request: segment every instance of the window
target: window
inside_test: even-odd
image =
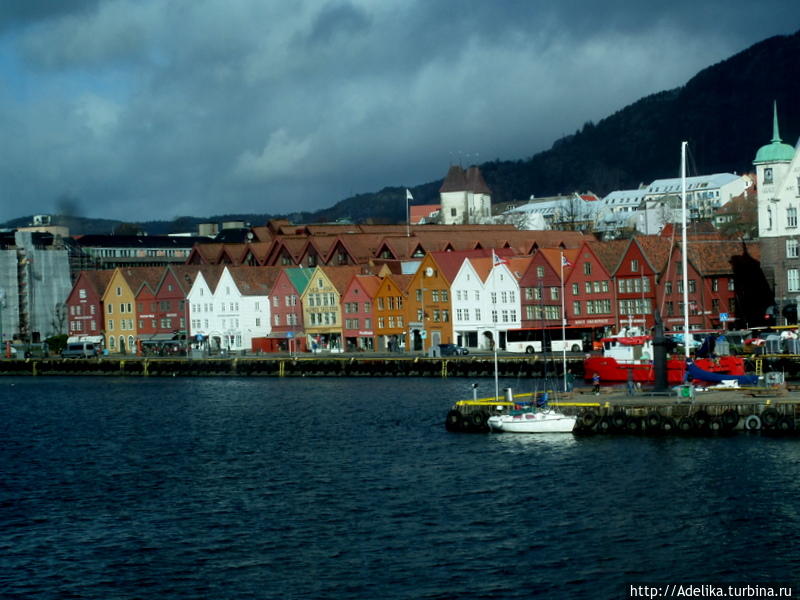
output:
[[[787,228],[797,228],[797,207],[787,207]]]
[[[539,278],[543,278],[544,276],[544,267],[542,266],[537,266],[536,271],[536,276]]]
[[[765,168],[764,173],[763,183],[766,184],[772,184],[773,182],[773,172],[772,168]]]
[[[577,315],[581,315],[581,302],[579,301],[574,301],[573,304],[573,314],[577,316]]]
[[[588,275],[587,276],[592,274],[592,266],[590,262],[585,262],[583,268],[584,275]]]
[[[692,279],[688,280],[688,292],[691,293],[695,293],[696,291],[696,280]]]
[[[638,259],[632,259],[630,264],[632,273],[633,272],[638,272],[639,270],[639,263]]]
[[[787,239],[786,242],[786,258],[798,258],[800,255],[799,250],[800,246],[797,239]]]
[[[671,281],[669,281],[665,283],[665,294],[668,295],[672,294],[672,291],[673,285]]]
[[[793,292],[800,291],[800,269],[787,269],[787,290]]]
[[[713,292],[717,292],[719,289],[719,278],[715,277],[711,279],[711,288]]]
[[[577,283],[573,283],[572,286],[572,291],[573,295],[579,295],[579,284]]]
[[[557,287],[551,287],[550,290],[550,295],[552,300],[558,300],[559,298],[559,288]]]
[[[86,289],[80,289],[79,292],[79,297],[80,299],[84,299],[87,297],[87,293]]]

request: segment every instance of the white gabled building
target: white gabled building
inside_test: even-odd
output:
[[[270,277],[276,277],[277,268],[263,267],[225,267],[216,278],[200,271],[188,294],[190,310],[190,333],[196,340],[198,335],[207,343],[207,347],[213,351],[223,350],[230,351],[250,350],[253,337],[266,337],[271,331],[270,307],[269,298]]]
[[[465,276],[471,277],[473,272],[481,281],[481,289],[477,290],[472,286],[467,287],[472,293],[462,307],[478,317],[469,323],[476,330],[477,347],[481,349],[492,349],[492,342],[499,343],[498,348],[505,348],[506,330],[521,327],[521,302],[519,282],[524,265],[530,262],[530,257],[520,258],[485,257],[487,258],[471,258],[464,262],[470,263],[470,271],[462,267]],[[456,312],[457,300],[454,300],[454,312]]]
[[[471,261],[465,259],[462,264],[451,284],[452,319],[453,325],[453,340],[458,344],[471,349],[487,348],[487,342],[479,333],[487,329],[488,311],[484,305],[483,277],[479,275]]]

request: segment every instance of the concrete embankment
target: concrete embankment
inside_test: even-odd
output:
[[[451,358],[433,358],[418,356],[388,357],[349,356],[333,357],[329,356],[297,357],[278,357],[247,357],[200,359],[128,358],[75,359],[71,360],[53,359],[0,360],[0,375],[39,376],[87,375],[110,376],[256,376],[277,377],[332,376],[397,377],[401,376],[424,377],[494,377],[494,359],[490,356],[471,356]],[[564,362],[534,356],[526,357],[504,357],[498,361],[498,376],[503,377],[530,377],[561,376]],[[582,375],[582,358],[567,358],[567,367],[577,376]]]

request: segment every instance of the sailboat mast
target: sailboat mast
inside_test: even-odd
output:
[[[688,142],[683,141],[681,145],[681,190],[682,212],[682,268],[684,332],[683,336],[684,340],[684,349],[685,357],[688,359],[690,355],[691,337],[689,326],[688,280],[687,241],[687,213],[686,190],[686,149]]]
[[[562,352],[562,363],[563,385],[564,392],[567,392],[567,377],[566,354],[566,339],[565,332],[566,322],[565,305],[564,282],[564,256],[563,251],[560,254],[560,261],[561,305]]]

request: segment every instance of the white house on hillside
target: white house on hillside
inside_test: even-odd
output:
[[[466,170],[455,165],[450,167],[447,175],[440,188],[441,216],[442,224],[470,224],[487,222],[491,217],[491,192],[484,180],[478,167],[473,165]]]
[[[686,178],[686,199],[688,216],[690,220],[709,219],[713,216],[714,211],[727,203],[753,185],[752,179],[747,175],[740,176],[728,173],[718,173]],[[682,182],[681,177],[654,180],[645,191],[644,199],[646,203],[662,199],[667,196],[676,196],[680,198],[682,191]]]

